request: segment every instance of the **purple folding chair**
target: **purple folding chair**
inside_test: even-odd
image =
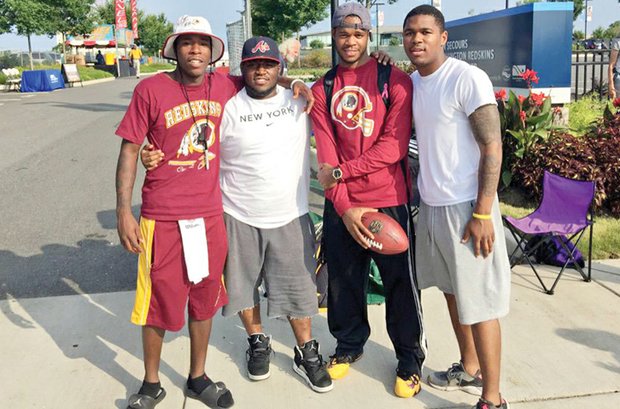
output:
[[[510,256],[511,268],[525,259],[533,270],[543,289],[548,294],[553,294],[554,289],[568,264],[572,263],[586,282],[591,281],[591,268],[593,215],[590,208],[595,192],[595,184],[591,181],[583,181],[570,179],[544,171],[542,200],[538,208],[530,214],[520,219],[504,216],[503,220],[517,242],[517,246]],[[547,288],[533,264],[531,258],[539,247],[549,241],[554,236],[563,236],[575,245],[571,250],[563,239],[557,240],[564,248],[568,256],[552,286]],[[579,242],[588,227],[590,238],[587,258],[588,266],[586,275],[575,259],[574,254]],[[530,247],[526,246],[527,241],[536,235],[544,237],[537,244]],[[521,255],[516,254],[520,249]]]

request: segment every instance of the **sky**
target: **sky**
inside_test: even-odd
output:
[[[226,23],[237,21],[240,17],[239,11],[243,10],[245,0],[138,0],[138,7],[149,14],[155,14],[164,13],[170,22],[175,23],[179,17],[186,14],[205,16],[210,22],[214,33],[225,40],[226,34]],[[447,21],[467,17],[472,10],[475,15],[505,8],[505,0],[442,0],[442,9]],[[600,26],[606,28],[613,22],[620,19],[620,3],[616,0],[588,0],[593,9],[593,20],[588,23],[588,33]],[[385,25],[401,25],[404,17],[411,8],[421,4],[430,4],[431,0],[399,0],[395,4],[380,6],[384,13],[385,19]],[[27,38],[11,34],[2,34],[0,38],[0,50],[27,50]],[[49,51],[56,43],[56,39],[43,36],[37,36],[32,38],[33,50],[38,51]],[[308,29],[302,29],[301,33],[322,31],[329,29],[329,20],[327,19]],[[582,14],[575,22],[575,28],[584,31],[584,18]],[[509,0],[509,7],[516,6],[516,0]]]

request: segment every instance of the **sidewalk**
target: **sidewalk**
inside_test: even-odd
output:
[[[69,409],[126,408],[126,397],[139,387],[142,375],[140,331],[127,321],[133,302],[133,292],[83,295],[77,284],[67,281],[77,295],[59,297],[0,301],[0,333],[2,337],[0,380],[0,400],[2,408],[56,408]],[[620,259],[593,263],[593,282],[585,283],[570,271],[559,283],[555,296],[545,295],[535,284],[535,276],[522,265],[513,270],[511,312],[503,321],[503,393],[515,409],[619,408],[620,401]],[[424,385],[423,392],[414,399],[402,400],[392,394],[395,360],[385,328],[383,306],[369,306],[369,316],[373,330],[362,360],[354,364],[349,377],[335,382],[334,390],[326,394],[313,393],[292,370],[291,349],[294,339],[285,320],[266,320],[266,330],[273,335],[275,353],[271,378],[262,382],[250,382],[245,375],[246,336],[237,318],[215,318],[207,373],[230,386],[236,402],[234,408],[410,408],[466,408],[476,403],[476,397],[460,392],[441,392]],[[437,290],[426,290],[423,299],[429,354],[425,372],[444,369],[459,357],[442,295]],[[162,384],[169,394],[158,409],[197,409],[203,407],[199,402],[183,399],[182,387],[188,372],[189,343],[186,330],[176,334],[167,333],[161,370]],[[325,314],[314,319],[313,334],[320,340],[324,359],[333,352],[334,342],[327,329]],[[551,268],[543,267],[549,277]]]

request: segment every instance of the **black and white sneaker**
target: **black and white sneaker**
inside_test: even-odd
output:
[[[333,389],[332,379],[327,371],[327,364],[323,360],[319,350],[319,343],[315,340],[310,340],[301,347],[297,346],[294,347],[294,360],[293,369],[298,374],[306,381],[312,390],[321,393],[327,392]]]
[[[267,336],[261,332],[257,334],[252,334],[248,339],[249,347],[246,352],[247,364],[247,370],[249,379],[256,381],[267,379],[270,375],[270,357],[272,353],[271,342],[271,336]]]

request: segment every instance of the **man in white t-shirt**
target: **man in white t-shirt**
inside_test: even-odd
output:
[[[248,335],[248,377],[253,380],[262,380],[270,377],[269,358],[272,353],[269,336],[264,334],[261,321],[258,286],[264,282],[268,299],[268,317],[287,316],[297,342],[293,368],[315,392],[327,392],[334,387],[319,352],[319,344],[311,335],[311,317],[318,312],[314,268],[317,262],[313,259],[314,229],[308,214],[309,168],[309,119],[304,110],[304,102],[294,99],[290,91],[276,85],[279,69],[279,55],[276,43],[268,37],[255,37],[248,40],[243,47],[241,69],[246,86],[225,106],[221,135],[221,184],[229,247],[228,258],[224,273],[230,302],[223,309],[224,316],[239,314]]]
[[[428,378],[429,385],[444,390],[461,390],[481,396],[476,409],[488,409],[495,407],[508,408],[508,403],[501,397],[499,389],[501,340],[499,319],[509,312],[510,272],[497,196],[502,156],[500,122],[491,82],[483,71],[462,61],[447,57],[443,49],[448,39],[443,14],[433,6],[423,5],[412,9],[403,22],[404,49],[417,70],[411,76],[413,83],[413,112],[419,151],[420,170],[418,180],[421,203],[416,236],[417,277],[420,289],[436,286],[444,293],[461,354],[460,361],[446,371],[432,373]]]
[[[267,379],[270,375],[271,337],[263,332],[260,310],[259,285],[264,284],[268,297],[267,308],[269,317],[287,317],[292,328],[297,344],[294,348],[294,369],[315,392],[328,392],[334,387],[319,350],[319,344],[311,335],[311,317],[318,312],[315,277],[314,242],[314,229],[308,213],[309,171],[309,144],[310,124],[308,116],[304,111],[305,101],[293,98],[293,92],[276,85],[280,65],[278,48],[274,40],[266,37],[253,37],[245,42],[242,52],[241,71],[246,86],[226,103],[220,127],[220,179],[228,244],[228,253],[224,273],[229,302],[223,309],[223,316],[239,315],[248,335],[247,366],[248,377],[255,381]],[[141,158],[145,164],[157,159],[157,150]]]

